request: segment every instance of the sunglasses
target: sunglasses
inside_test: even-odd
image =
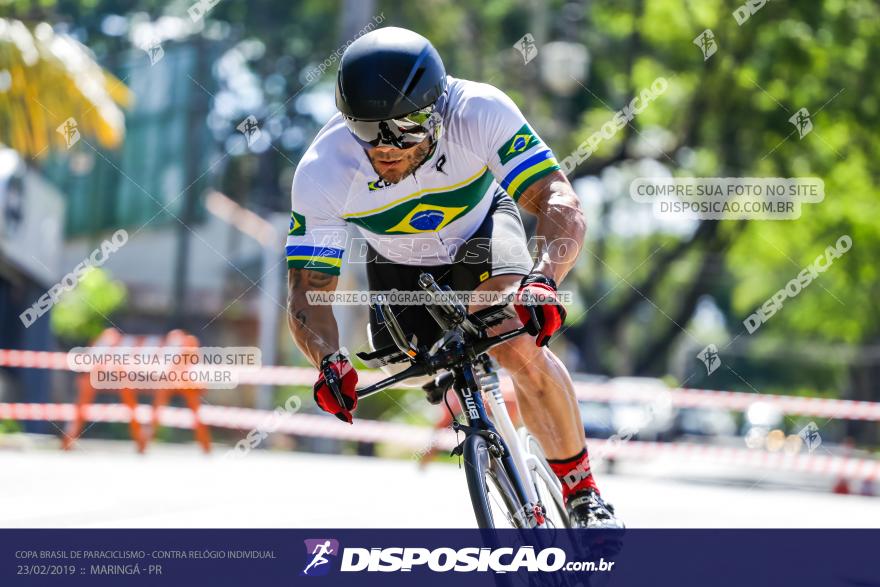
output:
[[[439,114],[435,116],[435,104],[416,111],[399,118],[379,121],[365,121],[344,116],[346,125],[352,134],[363,143],[373,147],[381,145],[387,145],[402,149],[408,148],[420,143],[431,134],[438,121]]]

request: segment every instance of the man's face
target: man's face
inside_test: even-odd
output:
[[[426,139],[410,148],[402,149],[384,145],[367,150],[367,156],[380,178],[389,183],[395,184],[407,177],[423,162],[430,149],[430,140]]]

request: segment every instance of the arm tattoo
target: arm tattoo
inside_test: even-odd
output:
[[[321,358],[339,348],[337,324],[330,305],[311,305],[308,294],[312,291],[330,291],[336,288],[337,277],[317,271],[306,269],[291,268],[288,273],[288,324],[295,343],[315,367],[320,364]]]
[[[291,270],[291,286],[295,288],[303,285],[304,277],[309,287],[320,288],[327,286],[333,278],[333,276],[318,271],[295,268]]]
[[[309,285],[316,288],[320,288],[325,287],[329,284],[333,277],[333,276],[322,272],[314,271],[309,271],[308,277],[309,279]]]

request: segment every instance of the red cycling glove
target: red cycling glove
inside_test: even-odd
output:
[[[322,358],[319,377],[314,386],[314,398],[317,405],[324,411],[334,415],[344,422],[352,423],[352,411],[357,407],[357,400],[356,387],[358,379],[356,371],[347,358],[337,352]],[[342,398],[341,404],[326,378],[326,373],[329,369],[332,373],[332,377],[336,382],[336,386]]]
[[[536,336],[536,346],[546,346],[554,333],[559,330],[564,323],[566,316],[566,311],[558,300],[556,284],[554,280],[539,273],[533,273],[523,279],[514,302],[514,308],[519,318],[529,333]]]

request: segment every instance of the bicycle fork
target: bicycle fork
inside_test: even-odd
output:
[[[484,436],[488,443],[491,454],[501,462],[508,473],[519,503],[530,504],[521,511],[512,512],[522,527],[533,527],[538,523],[531,506],[534,502],[528,498],[528,483],[524,483],[522,474],[512,455],[519,453],[518,440],[514,433],[513,440],[517,443],[515,452],[510,450],[505,438],[497,429],[487,415],[483,399],[481,382],[477,378],[476,369],[471,364],[453,369],[455,380],[453,388],[458,396],[461,407],[468,424],[464,426],[453,421],[453,427],[456,431],[463,430],[466,435],[477,434]],[[459,454],[464,443],[460,443],[452,453]],[[507,420],[512,430],[512,424],[508,416]]]

